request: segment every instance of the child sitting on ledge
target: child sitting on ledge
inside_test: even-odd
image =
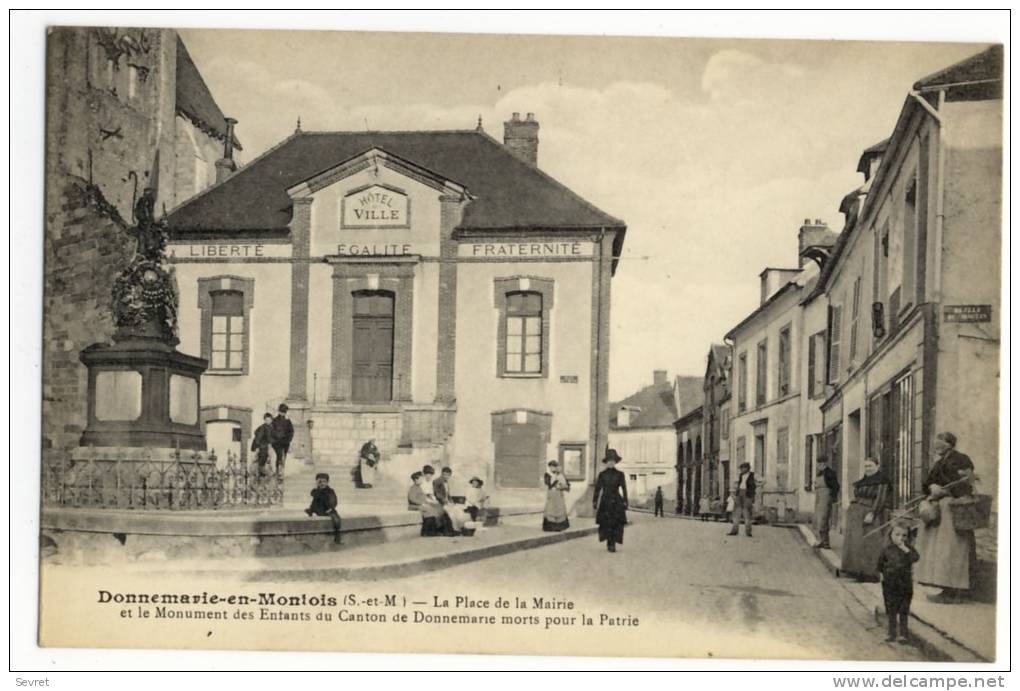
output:
[[[309,516],[329,516],[333,522],[335,544],[342,544],[341,533],[341,519],[337,511],[338,500],[335,492],[329,485],[329,474],[320,472],[316,474],[316,487],[310,491],[312,499],[311,505],[304,512]]]

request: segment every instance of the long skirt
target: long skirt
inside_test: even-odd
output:
[[[453,504],[448,504],[444,507],[449,518],[451,527],[454,532],[461,532],[468,518],[463,505]]]
[[[359,463],[359,469],[360,481],[362,485],[374,485],[376,480],[376,465],[370,465],[363,457]]]
[[[965,590],[971,588],[971,562],[975,559],[974,531],[956,531],[953,525],[952,514],[945,500],[939,502],[941,511],[938,525],[921,527],[916,542],[916,548],[920,556],[914,572],[915,580],[920,583],[939,587]]]
[[[832,511],[832,499],[830,491],[828,487],[824,485],[815,489],[814,530],[817,536],[821,538],[823,534],[827,535],[829,530]]]
[[[624,506],[622,501],[603,501],[596,514],[596,521],[599,527],[599,542],[608,541],[619,544],[623,544],[624,530],[626,523],[626,514]]]
[[[866,537],[864,536],[884,523],[887,519],[886,512],[877,512],[872,522],[866,525],[864,521],[866,516],[871,510],[867,505],[853,501],[847,511],[846,524],[841,561],[841,571],[866,578],[875,579],[879,578],[878,561],[886,539],[886,529],[879,530]]]
[[[553,487],[548,489],[544,508],[542,529],[545,531],[561,531],[569,528],[569,521],[567,516],[567,512],[562,490]]]

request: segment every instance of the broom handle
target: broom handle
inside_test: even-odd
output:
[[[906,514],[911,512],[925,499],[929,497],[926,495],[922,495],[907,503],[904,507]],[[864,539],[886,527],[902,516],[894,517],[863,535]],[[962,482],[971,480],[971,478],[960,478],[947,484],[942,487],[947,488]]]

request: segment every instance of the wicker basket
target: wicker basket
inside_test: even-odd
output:
[[[955,499],[948,502],[953,522],[953,526],[956,531],[970,531],[989,527],[992,499],[991,495],[972,495]]]

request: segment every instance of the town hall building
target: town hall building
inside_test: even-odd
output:
[[[502,144],[481,130],[398,132],[296,132],[283,142],[169,214],[170,250],[180,292],[180,350],[206,358],[210,364],[201,381],[201,412],[210,449],[243,457],[262,415],[285,401],[296,430],[289,464],[337,470],[355,465],[361,444],[372,438],[384,453],[381,475],[405,486],[410,472],[426,462],[451,465],[462,480],[478,474],[490,489],[540,488],[547,461],[558,458],[571,480],[591,483],[606,443],[610,287],[626,228],[537,168],[538,121],[514,113]]]

